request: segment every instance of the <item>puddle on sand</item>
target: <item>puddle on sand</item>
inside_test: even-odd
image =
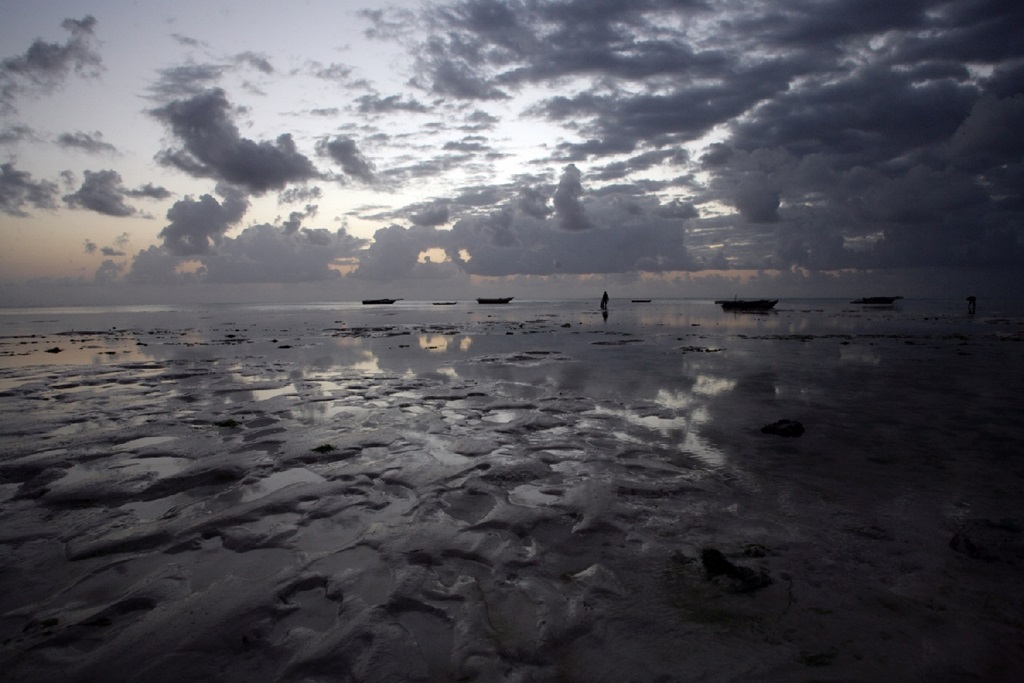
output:
[[[141,521],[151,521],[162,517],[173,508],[182,507],[212,497],[222,490],[221,485],[212,485],[193,488],[164,497],[152,500],[128,502],[120,506],[120,508],[131,512]]]
[[[185,469],[193,463],[191,459],[169,456],[158,457],[137,459],[103,459],[76,464],[69,468],[64,477],[59,480],[61,485],[74,485],[93,478],[108,477],[114,474],[123,474],[130,478],[147,473],[154,473],[160,479],[177,473]]]
[[[508,494],[508,498],[510,503],[522,506],[533,507],[545,507],[557,500],[561,497],[558,493],[546,493],[544,489],[552,490],[548,487],[540,487],[530,484],[524,484],[511,489]]]
[[[92,432],[101,427],[100,423],[95,421],[83,421],[66,424],[47,433],[45,437],[55,437],[70,436]]]
[[[151,436],[149,437],[143,437],[116,445],[113,450],[118,451],[125,451],[149,447],[175,440],[177,436]]]
[[[354,420],[364,419],[371,412],[364,407],[348,404],[325,401],[320,401],[315,403],[304,404],[301,408],[304,410],[308,410],[313,413],[318,417],[326,419],[341,416],[346,416],[350,417]]]
[[[506,424],[511,422],[521,415],[525,413],[525,411],[504,410],[497,410],[489,413],[481,418],[483,421],[501,424]]]
[[[283,387],[268,389],[254,389],[250,391],[256,401],[262,401],[281,396],[293,395],[297,393],[297,390],[293,384],[290,384]]]
[[[243,486],[239,489],[241,496],[239,502],[247,502],[267,495],[290,485],[298,483],[324,483],[325,478],[305,468],[293,468],[288,470],[274,473],[249,485]]]

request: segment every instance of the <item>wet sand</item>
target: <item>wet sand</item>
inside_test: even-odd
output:
[[[595,301],[430,307],[406,301],[391,307],[226,307],[35,312],[0,316],[0,666],[6,680],[440,681],[913,680],[1016,680],[1024,661],[1024,435],[1018,423],[1024,386],[1024,318],[908,301],[893,309],[868,309],[839,302],[782,302],[774,314],[730,314],[706,302],[616,303],[605,322]],[[801,437],[764,433],[761,427],[785,419],[802,423]]]

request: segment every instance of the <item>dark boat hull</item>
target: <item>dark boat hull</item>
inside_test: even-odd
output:
[[[865,297],[851,302],[852,304],[871,305],[893,305],[898,300],[904,298],[901,296],[893,296],[891,297]]]
[[[362,304],[367,305],[388,305],[393,304],[400,299],[369,299],[367,300],[362,300]]]
[[[478,304],[506,304],[510,302],[514,297],[504,297],[500,298],[477,298]]]
[[[773,309],[779,300],[762,299],[758,300],[744,300],[735,299],[731,300],[719,300],[714,302],[722,306],[723,310],[750,311],[765,311]]]

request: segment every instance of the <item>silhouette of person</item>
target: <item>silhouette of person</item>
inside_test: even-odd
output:
[[[968,307],[968,314],[974,315],[976,311],[976,297],[972,295],[967,297]]]
[[[608,306],[609,298],[606,290],[603,294],[601,301],[600,306],[602,310],[607,310]]]

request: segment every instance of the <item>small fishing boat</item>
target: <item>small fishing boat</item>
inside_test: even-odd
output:
[[[631,302],[634,303],[649,303],[653,300],[651,299],[632,299]]]
[[[898,300],[904,298],[901,296],[877,296],[875,297],[866,297],[852,301],[851,304],[891,306]]]
[[[477,302],[480,304],[506,304],[510,302],[514,297],[500,297],[498,298],[477,298]]]
[[[368,299],[362,300],[362,305],[388,305],[392,304],[402,299],[391,299],[384,298],[380,299]]]
[[[778,299],[739,299],[735,298],[731,300],[716,300],[714,303],[722,306],[723,310],[750,311],[764,311],[771,310],[777,303]]]
[[[433,302],[433,304],[431,305],[438,306],[445,306],[454,305],[458,302],[452,301],[447,301],[445,302]]]

